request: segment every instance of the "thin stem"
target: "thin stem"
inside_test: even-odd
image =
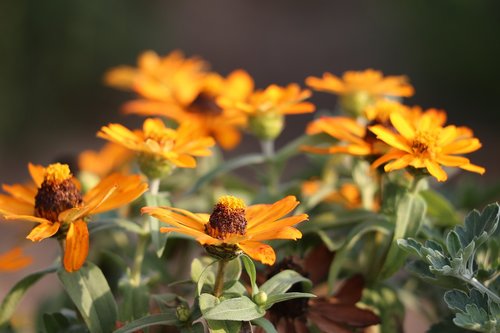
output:
[[[268,158],[270,159],[270,158],[274,157],[275,153],[274,140],[261,140],[260,142],[263,155]]]
[[[214,295],[215,297],[219,297],[222,295],[224,283],[224,274],[226,266],[228,261],[223,259],[221,259],[218,264],[218,269],[216,278],[214,286]]]
[[[469,279],[463,279],[477,289],[482,293],[486,293],[489,297],[492,300],[497,303],[500,303],[500,297],[493,292],[485,286],[479,281],[475,278],[474,277]]]
[[[157,195],[159,191],[160,184],[160,180],[159,178],[155,178],[155,179],[150,180],[149,187],[150,193],[153,195]]]

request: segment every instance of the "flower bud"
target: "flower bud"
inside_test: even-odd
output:
[[[254,301],[257,305],[262,306],[266,304],[268,298],[267,294],[263,291],[259,291],[253,298],[254,298]]]
[[[355,117],[362,116],[365,108],[375,102],[373,97],[368,93],[364,91],[359,91],[341,96],[340,101],[340,105],[343,111]]]
[[[277,138],[282,131],[284,126],[284,117],[282,114],[274,113],[263,113],[265,114],[254,116],[249,117],[249,129],[255,136],[261,140],[273,140]]]
[[[138,155],[137,161],[140,169],[143,174],[149,179],[159,179],[164,177],[168,175],[172,172],[175,167],[176,166],[166,159],[152,154],[142,153]]]
[[[181,304],[182,305],[177,306],[176,311],[176,315],[179,320],[179,321],[184,322],[188,320],[190,316],[191,313],[189,308],[185,305]]]

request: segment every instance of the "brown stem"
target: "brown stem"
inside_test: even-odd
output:
[[[227,264],[226,260],[223,259],[219,261],[217,274],[214,286],[214,295],[215,297],[219,297],[222,295],[224,283],[224,276],[225,268]]]

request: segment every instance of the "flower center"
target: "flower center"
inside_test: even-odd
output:
[[[45,170],[44,179],[35,197],[35,214],[37,217],[41,217],[53,222],[58,221],[58,215],[65,210],[76,207],[82,204],[83,200],[80,191],[72,180],[72,176],[68,165],[57,163],[48,166]]]
[[[173,130],[169,128],[157,128],[153,129],[150,129],[146,132],[144,133],[146,142],[150,140],[157,142],[161,147],[166,149],[170,149],[173,147],[175,140],[175,136],[176,132]]]
[[[210,216],[209,221],[205,226],[205,232],[212,237],[222,240],[226,239],[229,235],[245,235],[246,231],[247,223],[245,216],[245,209],[246,207],[244,203],[241,199],[231,196],[222,196],[215,206],[213,211]]]
[[[205,114],[210,115],[220,115],[223,111],[216,103],[214,98],[208,94],[204,93],[200,93],[192,103],[187,107],[187,111],[193,113]]]
[[[418,155],[427,155],[434,156],[436,152],[436,148],[438,136],[438,131],[427,130],[429,131],[417,131],[413,140],[412,141],[411,146],[414,153]]]

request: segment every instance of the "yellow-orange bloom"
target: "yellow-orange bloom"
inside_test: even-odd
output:
[[[102,178],[103,177],[115,171],[123,169],[128,162],[134,157],[134,153],[124,146],[112,142],[108,142],[98,151],[90,150],[86,150],[81,153],[78,158],[78,162],[79,170],[92,173]]]
[[[7,272],[16,271],[21,269],[31,264],[32,262],[32,258],[23,254],[21,248],[16,247],[0,255],[0,272]]]
[[[174,83],[180,92],[184,86],[191,88],[196,87],[196,93],[189,94],[190,98],[158,100],[142,95],[143,98],[126,103],[123,108],[125,112],[149,116],[163,116],[174,120],[179,123],[188,123],[192,131],[204,136],[213,136],[224,149],[232,149],[241,141],[240,127],[245,127],[247,120],[246,115],[237,110],[220,108],[216,102],[217,97],[224,96],[236,100],[243,98],[253,89],[253,82],[250,76],[243,70],[235,70],[225,78],[215,73],[210,73],[203,77],[192,81],[187,80]]]
[[[120,66],[112,69],[105,74],[105,82],[109,85],[121,89],[134,91],[144,98],[157,101],[179,101],[183,103],[187,103],[196,97],[203,83],[203,79],[207,74],[208,63],[197,57],[189,58],[185,58],[181,51],[174,51],[164,57],[160,57],[153,51],[146,51],[139,56],[137,68],[129,66]]]
[[[332,145],[328,147],[302,146],[301,149],[305,151],[320,154],[325,154],[344,153],[357,156],[375,155],[380,154],[383,150],[381,143],[367,131],[366,127],[360,124],[353,119],[348,117],[322,117],[313,121],[307,126],[306,133],[312,135],[323,133],[327,134],[332,137],[341,141],[340,143]]]
[[[364,92],[375,98],[387,96],[404,97],[409,97],[413,95],[414,91],[413,87],[408,83],[406,76],[390,76],[384,77],[381,71],[370,69],[363,71],[346,71],[341,78],[327,72],[320,78],[311,76],[306,79],[306,84],[315,90],[327,92],[340,95],[350,94],[360,92]]]
[[[211,137],[200,137],[187,123],[183,124],[177,129],[168,128],[160,118],[149,118],[144,121],[142,130],[132,131],[119,124],[112,124],[102,127],[97,136],[123,146],[131,150],[140,154],[145,159],[151,158],[152,159],[158,158],[179,167],[188,168],[193,168],[197,165],[194,156],[207,156],[212,154],[210,149],[215,143]]]
[[[286,217],[299,203],[294,196],[289,196],[272,204],[262,204],[246,207],[242,200],[231,196],[225,196],[220,198],[211,214],[195,214],[183,209],[168,207],[144,207],[142,211],[155,217],[172,226],[160,228],[160,232],[178,232],[195,238],[198,242],[206,247],[234,247],[234,251],[243,251],[254,259],[269,265],[274,264],[276,257],[273,248],[261,241],[276,239],[298,239],[302,237],[301,232],[292,226],[308,219],[308,215],[304,214]]]
[[[13,185],[3,185],[3,189],[10,195],[0,194],[0,214],[7,220],[22,220],[39,223],[29,234],[27,238],[33,241],[39,241],[57,234],[60,238],[65,237],[65,248],[63,261],[65,269],[70,272],[78,270],[83,264],[88,254],[89,246],[89,234],[86,219],[89,215],[99,213],[117,208],[134,200],[147,190],[147,185],[141,181],[140,176],[125,176],[118,174],[112,174],[82,196],[78,182],[73,177],[67,165],[56,163],[44,168],[43,166],[29,164],[29,170],[34,184],[26,185],[17,184]]]
[[[470,128],[451,126],[441,127],[446,119],[443,113],[436,110],[425,111],[418,119],[412,121],[397,112],[390,115],[391,126],[398,132],[380,125],[373,126],[368,128],[381,140],[388,144],[392,149],[373,163],[373,168],[387,163],[383,169],[387,172],[411,166],[415,168],[424,168],[440,182],[447,180],[447,175],[441,166],[458,167],[473,172],[483,174],[485,169],[470,163],[469,159],[458,155],[472,152],[478,150],[481,146],[480,141],[474,137]]]

